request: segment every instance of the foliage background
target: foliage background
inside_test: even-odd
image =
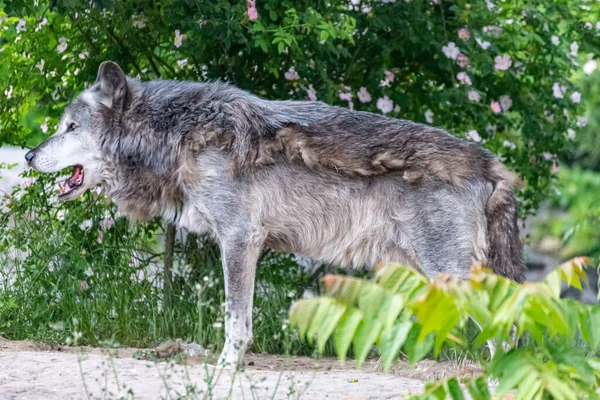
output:
[[[524,181],[519,195],[522,215],[535,211],[541,201],[558,192],[558,166],[579,164],[592,171],[600,169],[596,130],[600,123],[598,69],[585,73],[581,68],[600,54],[597,2],[580,0],[476,2],[431,0],[393,1],[199,1],[185,0],[143,1],[19,0],[0,3],[0,143],[33,146],[53,132],[65,105],[95,79],[98,66],[104,60],[116,60],[129,75],[144,79],[228,80],[240,87],[270,99],[311,99],[440,126],[458,136],[477,141],[500,156]],[[125,344],[148,345],[176,336],[219,347],[222,342],[222,281],[216,249],[202,237],[179,236],[175,242],[173,269],[163,270],[160,262],[165,256],[161,221],[133,228],[99,194],[89,193],[77,202],[59,205],[47,202],[54,197],[56,178],[30,174],[30,180],[15,194],[4,197],[0,222],[0,264],[4,269],[0,286],[0,334],[12,338],[36,337],[61,341],[79,329],[85,341],[93,344],[110,337]],[[260,293],[256,300],[255,351],[311,352],[286,330],[287,308],[312,282],[291,257],[268,254],[259,269]],[[557,236],[594,221],[594,203],[585,215],[579,215],[556,228]],[[598,225],[592,225],[592,243]]]

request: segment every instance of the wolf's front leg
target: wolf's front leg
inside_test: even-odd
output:
[[[254,234],[238,232],[234,235],[228,236],[221,241],[222,259],[224,271],[226,300],[225,315],[225,344],[217,365],[222,368],[236,368],[241,365],[246,350],[252,340],[252,319],[253,299],[256,264],[261,253],[264,240],[264,236],[256,232]]]

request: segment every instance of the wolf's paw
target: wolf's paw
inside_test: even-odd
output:
[[[238,349],[234,347],[230,347],[226,346],[223,350],[221,354],[217,363],[216,368],[223,369],[232,370],[243,369],[243,360],[245,351],[242,349]]]

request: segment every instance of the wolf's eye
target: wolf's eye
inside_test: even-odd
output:
[[[76,129],[77,127],[78,126],[74,123],[70,123],[72,124],[69,124],[68,129],[68,131],[72,131]]]

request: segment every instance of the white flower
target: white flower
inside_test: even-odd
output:
[[[64,52],[67,48],[68,46],[66,38],[62,37],[58,39],[59,44],[57,46],[57,50],[59,54]]]
[[[595,70],[598,68],[598,64],[596,60],[588,60],[584,65],[583,69],[584,73],[589,74],[590,74]]]
[[[79,53],[78,57],[83,60],[84,59],[88,56],[89,53],[87,51],[83,51],[85,52]]]
[[[501,107],[503,111],[507,112],[511,107],[512,105],[512,100],[509,95],[502,95],[504,96],[500,96],[499,101]]]
[[[81,230],[87,230],[92,227],[93,223],[94,222],[90,219],[88,219],[84,221],[79,226]]]
[[[585,116],[577,116],[577,126],[580,127],[585,127],[587,124],[587,120]]]
[[[9,88],[9,89],[4,91],[4,93],[7,98],[7,99],[11,99],[13,90],[13,86],[11,84]]]
[[[443,53],[449,58],[453,60],[457,58],[460,53],[460,49],[456,47],[456,46],[454,42],[449,42],[447,46],[443,46],[442,49]]]
[[[569,128],[568,130],[567,128],[567,137],[570,139],[574,139],[576,137],[576,133],[573,129]]]
[[[577,56],[579,47],[579,45],[574,40],[570,46],[571,53],[570,51],[569,55],[574,57]]]
[[[425,111],[424,116],[427,123],[432,124],[433,122],[434,113],[429,109]]]
[[[476,130],[469,130],[466,135],[469,139],[474,141],[475,142],[481,142],[482,139]]]
[[[393,110],[394,105],[393,104],[392,100],[389,99],[387,95],[383,97],[378,99],[377,104],[377,108],[384,114],[386,114]]]
[[[177,60],[178,67],[181,68],[185,66],[188,62],[188,59],[186,58],[187,59]]]
[[[576,91],[571,95],[571,98],[572,102],[576,104],[580,103],[581,97],[581,93],[580,93]]]
[[[43,26],[47,24],[48,21],[47,18],[43,18],[42,20],[37,26],[35,30],[35,32],[38,32]]]
[[[516,149],[516,144],[507,140],[504,140],[503,145],[505,147],[513,149]]]
[[[476,41],[483,50],[487,50],[491,44],[489,41],[485,41],[480,38],[476,38]]]
[[[26,22],[25,20],[21,18],[18,22],[16,26],[16,31],[17,33],[21,33],[21,32],[26,30]]]
[[[487,132],[491,134],[495,133],[497,129],[497,125],[494,124],[488,123],[485,128],[486,132]]]
[[[36,68],[37,68],[41,71],[39,72],[43,72],[44,67],[45,63],[44,59],[41,59],[39,63],[37,65],[36,63]]]
[[[479,102],[481,97],[480,93],[474,90],[470,90],[468,93],[468,99],[475,102]]]
[[[132,21],[133,21],[132,25],[137,28],[140,29],[144,28],[146,25],[147,20],[146,19],[143,15],[138,15],[134,14],[133,16],[132,14]]]
[[[561,85],[557,82],[555,82],[552,87],[553,92],[553,96],[556,98],[560,98],[560,99],[564,98],[564,95],[566,91],[566,87],[563,85]]]
[[[551,38],[551,41],[553,45],[558,46],[559,44],[559,38],[555,35],[554,34]]]

